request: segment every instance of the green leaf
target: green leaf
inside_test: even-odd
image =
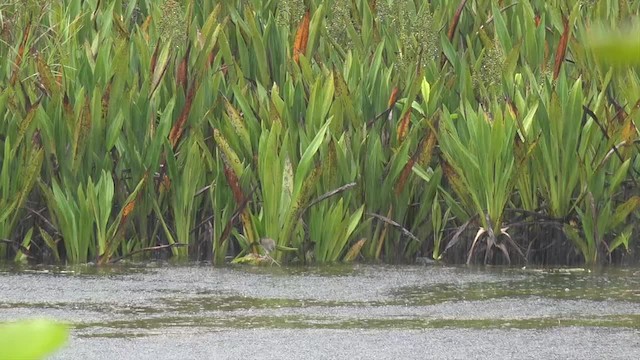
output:
[[[39,231],[42,238],[45,243],[49,248],[52,252],[56,261],[60,261],[60,258],[57,246],[57,244],[49,234],[41,228],[39,228]]]
[[[69,332],[67,326],[59,323],[48,320],[37,319],[10,323],[0,325],[0,350],[3,359],[41,359],[48,355],[65,344],[68,340]]]
[[[31,227],[27,232],[21,244],[22,248],[27,249],[27,251],[30,247],[31,240],[33,232],[33,227]],[[27,258],[26,253],[25,255],[21,249],[16,255],[14,259],[14,261],[19,262],[24,262]]]
[[[620,166],[616,171],[610,182],[609,191],[609,193],[616,193],[620,185],[625,178],[632,160],[628,159],[621,165]]]
[[[588,258],[589,251],[588,246],[585,240],[581,237],[576,229],[570,225],[565,224],[563,228],[564,232],[571,241],[580,251],[587,260]]]
[[[614,213],[608,228],[613,229],[624,222],[629,215],[640,207],[640,196],[634,196],[621,204],[617,207]]]
[[[250,30],[251,37],[251,41],[253,45],[253,52],[251,55],[254,60],[254,64],[257,64],[258,70],[258,78],[261,84],[265,87],[271,86],[270,79],[270,74],[268,66],[267,53],[264,44],[263,38],[256,25],[257,20],[253,17],[253,12],[248,6],[245,10],[245,18]]]
[[[609,244],[608,248],[608,252],[611,253],[621,246],[625,246],[624,247],[627,252],[629,249],[629,242],[631,238],[633,230],[633,225],[629,225]]]
[[[495,1],[492,1],[492,13],[494,18],[495,30],[498,37],[502,45],[505,52],[510,52],[512,48],[511,36],[507,27],[503,16]]]
[[[429,103],[430,95],[431,91],[431,87],[429,83],[426,79],[427,78],[423,78],[422,81],[421,86],[421,90],[422,100],[423,100],[425,104]]]
[[[308,174],[312,163],[313,157],[320,147],[325,137],[328,128],[331,122],[330,118],[325,124],[318,132],[314,138],[304,152],[301,158],[295,173],[295,179],[294,194],[299,194],[302,187],[302,185]]]
[[[110,124],[107,131],[106,138],[105,146],[107,150],[111,149],[115,146],[117,138],[122,134],[122,128],[124,121],[124,116],[122,112],[118,112],[118,113]]]
[[[325,15],[325,4],[323,3],[316,8],[310,21],[309,32],[307,47],[305,55],[306,58],[311,58],[313,53],[316,49],[316,44],[319,40],[321,35],[321,30],[326,21],[324,21]]]

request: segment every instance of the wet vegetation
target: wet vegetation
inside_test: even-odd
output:
[[[423,257],[454,263],[512,263],[569,264],[624,263],[635,259],[640,201],[637,123],[640,119],[640,39],[640,2],[627,0],[573,1],[279,0],[177,1],[25,0],[0,3],[0,161],[0,258],[21,262],[111,263],[130,258],[167,258],[276,264],[351,261],[411,262]]]

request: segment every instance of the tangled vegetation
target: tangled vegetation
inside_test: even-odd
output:
[[[636,40],[640,1],[388,0],[275,0],[183,1],[18,0],[0,3],[0,171],[0,257],[17,261],[109,263],[132,257],[167,256],[224,263],[230,255],[238,261],[310,262],[361,261],[411,262],[426,257],[450,262],[594,264],[632,260],[640,213],[638,135],[636,125],[640,120],[639,44]],[[605,38],[602,31],[622,25],[629,27]]]

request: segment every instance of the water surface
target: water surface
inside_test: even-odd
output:
[[[0,321],[34,317],[54,318],[72,324],[72,340],[66,348],[55,355],[53,359],[289,359],[309,358],[326,359],[461,359],[480,358],[640,359],[640,269],[607,268],[597,270],[422,266],[382,266],[364,265],[300,268],[258,267],[237,267],[217,268],[205,265],[175,266],[165,264],[129,265],[99,268],[84,266],[68,268],[50,267],[0,269]]]

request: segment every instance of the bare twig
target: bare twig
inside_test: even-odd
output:
[[[211,185],[208,185],[204,187],[199,190],[195,193],[194,197],[196,197],[202,194],[211,188]]]
[[[142,252],[153,251],[176,247],[188,246],[188,244],[182,243],[175,243],[173,244],[169,244],[150,247],[139,249],[131,252],[127,254],[111,260],[110,263],[112,264],[120,261],[126,258]]]
[[[471,223],[472,222],[476,219],[477,215],[475,215],[467,220],[464,224],[459,227],[447,244],[447,245],[442,254],[444,254],[459,241],[461,235]]]
[[[19,243],[19,242],[6,239],[0,239],[0,243],[5,243],[13,246],[14,248],[19,250],[29,258],[33,258],[28,249]]]
[[[389,218],[388,217],[373,213],[367,213],[367,215],[378,219],[384,222],[397,228],[406,236],[416,241],[421,243],[422,241],[410,232],[409,230],[405,228],[400,224]]]
[[[357,185],[356,181],[351,183],[347,184],[326,193],[320,196],[312,201],[307,205],[303,211],[304,214],[309,208],[318,203],[329,198],[347,190],[348,190],[356,186]]]
[[[370,119],[367,123],[367,128],[369,128],[378,120],[388,115],[393,109],[395,105],[395,104],[391,106],[386,108],[386,109],[377,115],[372,119]]]
[[[27,206],[26,209],[33,214],[34,214],[39,218],[47,225],[57,233],[59,233],[58,229],[44,216],[40,213],[47,209],[43,207],[43,209],[39,211]]]

